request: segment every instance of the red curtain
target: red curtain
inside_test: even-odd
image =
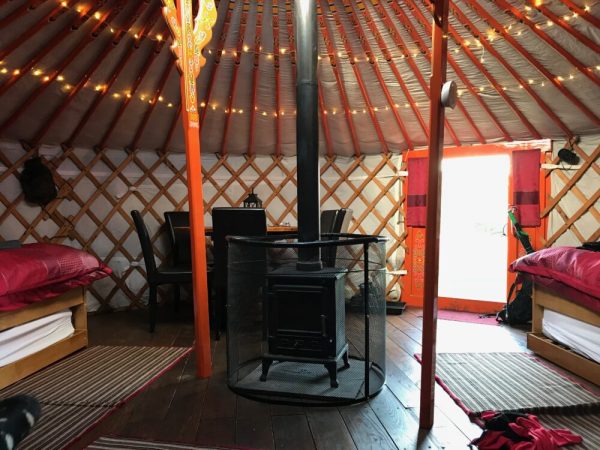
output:
[[[516,216],[521,226],[528,227],[536,227],[541,225],[540,212],[540,149],[536,150],[516,151],[512,152],[513,198],[513,205],[516,209]]]
[[[428,158],[409,158],[407,164],[408,173],[407,200],[407,206],[406,225],[414,227],[426,227],[426,209],[427,187],[428,165]]]

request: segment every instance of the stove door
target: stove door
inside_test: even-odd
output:
[[[330,319],[329,303],[328,299],[331,294],[327,286],[319,285],[285,284],[273,284],[269,292],[268,299],[268,325],[269,353],[286,355],[298,357],[329,357],[335,334],[335,324],[330,321],[335,321],[335,315]]]

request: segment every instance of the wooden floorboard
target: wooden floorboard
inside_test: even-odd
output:
[[[421,310],[408,307],[403,315],[387,317],[386,360],[387,383],[382,392],[367,403],[339,408],[305,407],[260,403],[234,394],[227,386],[226,338],[213,343],[213,375],[207,380],[196,379],[194,354],[190,354],[148,388],[87,434],[74,448],[83,448],[98,436],[107,435],[141,437],[149,439],[248,449],[309,449],[330,450],[467,448],[468,441],[481,433],[440,387],[436,389],[436,422],[432,430],[418,430],[420,366],[413,355],[421,351]],[[148,333],[146,313],[142,311],[114,313],[90,316],[90,345],[193,346],[194,336],[191,307],[183,305],[177,314],[171,308],[160,312],[156,333]],[[438,351],[526,351],[524,331],[504,327],[445,321],[440,320],[438,330]]]

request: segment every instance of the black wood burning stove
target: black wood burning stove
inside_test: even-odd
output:
[[[320,228],[320,196],[318,96],[317,68],[318,64],[317,2],[310,0],[295,0],[295,20],[297,117],[296,121],[298,208],[298,236],[280,237],[276,240],[229,237],[229,253],[227,331],[228,383],[235,392],[265,400],[308,402],[312,404],[345,404],[365,400],[380,391],[385,379],[385,299],[383,295],[369,296],[369,286],[376,283],[379,294],[385,291],[385,240],[377,236],[339,235],[332,240],[322,240]],[[322,267],[321,248],[330,246],[340,250],[342,246],[347,257],[338,267]],[[345,290],[356,292],[361,284],[365,286],[365,300],[356,312],[346,312]],[[263,247],[266,261],[253,260],[250,247]],[[294,256],[283,262],[278,255],[290,253]]]
[[[307,272],[298,270],[293,266],[287,266],[273,271],[267,275],[266,317],[268,352],[263,356],[261,381],[266,381],[269,368],[274,360],[281,361],[292,361],[325,365],[330,377],[331,387],[338,387],[337,375],[338,363],[343,358],[345,368],[349,367],[345,327],[345,309],[344,288],[347,269],[325,268],[316,272]]]

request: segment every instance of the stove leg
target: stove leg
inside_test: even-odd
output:
[[[262,361],[262,373],[260,377],[260,381],[265,382],[266,382],[269,369],[273,361],[271,359],[263,358]]]
[[[344,368],[346,369],[350,367],[348,356],[348,351],[344,352],[343,356],[342,356],[344,364]]]
[[[325,363],[325,366],[329,373],[330,379],[330,384],[332,388],[337,388],[339,385],[337,378],[337,362],[333,361],[335,362],[331,362]]]

